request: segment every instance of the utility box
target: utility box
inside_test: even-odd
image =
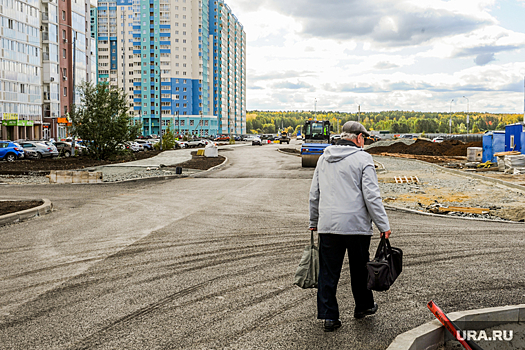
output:
[[[505,131],[494,131],[483,135],[482,143],[483,145],[483,151],[482,162],[490,161],[496,163],[498,158],[493,154],[500,152],[505,152]]]
[[[521,135],[523,131],[523,124],[513,124],[505,126],[505,151],[517,151],[521,152]]]
[[[525,154],[525,131],[521,133],[521,145],[522,145],[521,149],[521,153],[524,154]]]

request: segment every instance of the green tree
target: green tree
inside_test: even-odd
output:
[[[161,139],[162,147],[163,150],[172,149],[176,148],[175,147],[175,136],[173,130],[172,132],[170,126],[168,126],[168,128],[165,132]]]
[[[126,95],[122,90],[105,84],[94,85],[90,82],[84,82],[78,87],[81,96],[80,100],[80,104],[73,106],[70,116],[72,124],[72,133],[77,136],[86,141],[87,152],[89,156],[98,159],[107,159],[121,152],[122,152],[122,144],[135,138],[140,134],[141,126],[140,124],[133,125],[131,116],[127,113],[128,109]]]

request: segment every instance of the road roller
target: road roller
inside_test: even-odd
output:
[[[307,120],[303,128],[303,132],[304,142],[301,148],[302,167],[315,167],[319,158],[326,147],[330,146],[330,121],[314,120]]]

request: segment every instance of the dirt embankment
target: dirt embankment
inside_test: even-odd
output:
[[[482,141],[476,142],[464,143],[458,140],[449,140],[439,143],[418,139],[414,144],[407,145],[401,142],[397,142],[389,146],[385,146],[373,147],[366,150],[369,154],[393,153],[417,155],[453,157],[458,156],[467,156],[467,148],[472,147],[482,147]]]

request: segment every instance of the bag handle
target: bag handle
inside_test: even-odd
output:
[[[382,252],[385,257],[391,252],[391,246],[389,240],[382,236],[380,242],[376,251],[375,257],[379,257],[381,254]]]

